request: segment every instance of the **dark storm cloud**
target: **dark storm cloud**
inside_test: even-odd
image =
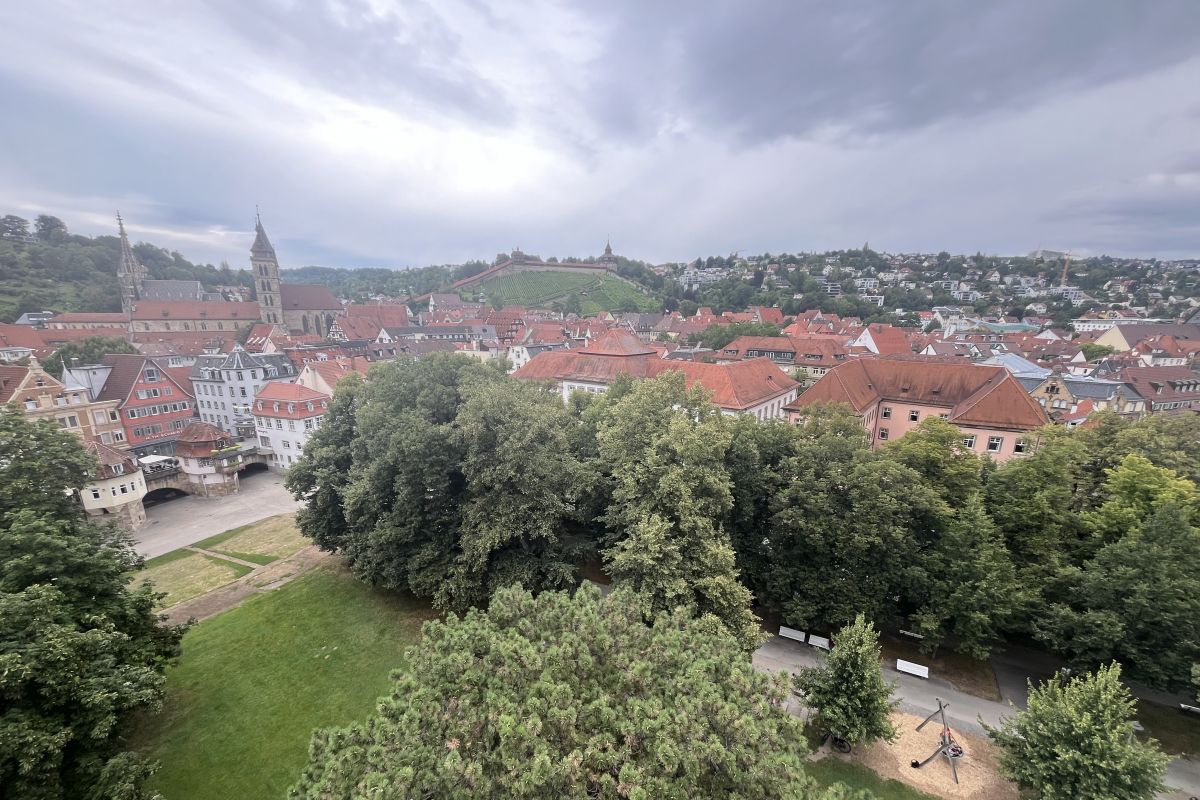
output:
[[[597,117],[615,135],[652,131],[666,111],[690,119],[695,126],[727,131],[743,143],[821,134],[868,136],[906,130],[940,122],[1002,112],[1062,94],[1152,72],[1200,54],[1200,3],[1188,0],[1154,2],[1103,0],[1026,0],[998,2],[844,2],[769,0],[761,2],[606,4],[607,49],[596,70]]]

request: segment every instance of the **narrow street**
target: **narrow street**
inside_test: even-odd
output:
[[[949,705],[946,714],[949,724],[969,733],[985,734],[978,720],[995,727],[1003,716],[1012,716],[1013,708],[1007,703],[995,702],[964,693],[934,676],[927,680],[899,673],[885,665],[883,671],[885,679],[896,683],[895,695],[902,710],[923,716],[936,709],[936,699],[940,698]],[[775,636],[754,653],[753,662],[757,669],[772,672],[785,671],[794,672],[801,667],[818,665],[824,654],[810,646]],[[1200,761],[1176,758],[1169,765],[1165,781],[1169,787],[1182,790],[1185,796],[1200,796]],[[1010,687],[1014,684],[1012,664],[1005,662],[1006,672]],[[1002,692],[1007,697],[1013,692],[1002,687]],[[1023,706],[1024,693],[1020,692],[1020,702]],[[1161,796],[1174,798],[1179,795],[1167,794]]]
[[[296,510],[300,506],[284,488],[282,475],[276,472],[267,471],[247,475],[241,481],[240,494],[218,498],[183,497],[158,504],[147,509],[147,524],[134,534],[138,552],[149,559],[195,543],[213,535],[275,515]]]

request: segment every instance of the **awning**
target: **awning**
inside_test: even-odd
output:
[[[141,464],[148,465],[175,460],[171,457],[159,455],[149,455],[138,458],[138,460]]]

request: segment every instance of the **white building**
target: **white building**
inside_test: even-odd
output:
[[[142,500],[147,493],[144,475],[138,463],[130,453],[99,442],[92,441],[85,444],[85,449],[97,457],[101,467],[94,481],[81,489],[80,498],[86,514],[95,517],[111,515],[126,530],[136,530],[146,523],[146,515]]]
[[[273,381],[290,382],[296,380],[297,370],[286,354],[250,354],[239,345],[227,354],[206,354],[198,358],[192,369],[191,378],[201,420],[232,434],[243,435],[252,424],[250,406],[262,386]]]
[[[320,428],[322,418],[329,408],[330,396],[299,384],[270,383],[263,387],[255,399],[252,412],[260,451],[269,455],[271,467],[285,469],[297,460],[312,433]]]

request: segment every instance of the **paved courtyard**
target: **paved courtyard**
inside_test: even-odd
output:
[[[282,474],[266,471],[242,477],[240,494],[218,498],[183,497],[158,504],[147,509],[147,524],[135,534],[137,550],[147,558],[164,554],[233,528],[252,523],[267,517],[296,510],[300,506],[284,488]]]

